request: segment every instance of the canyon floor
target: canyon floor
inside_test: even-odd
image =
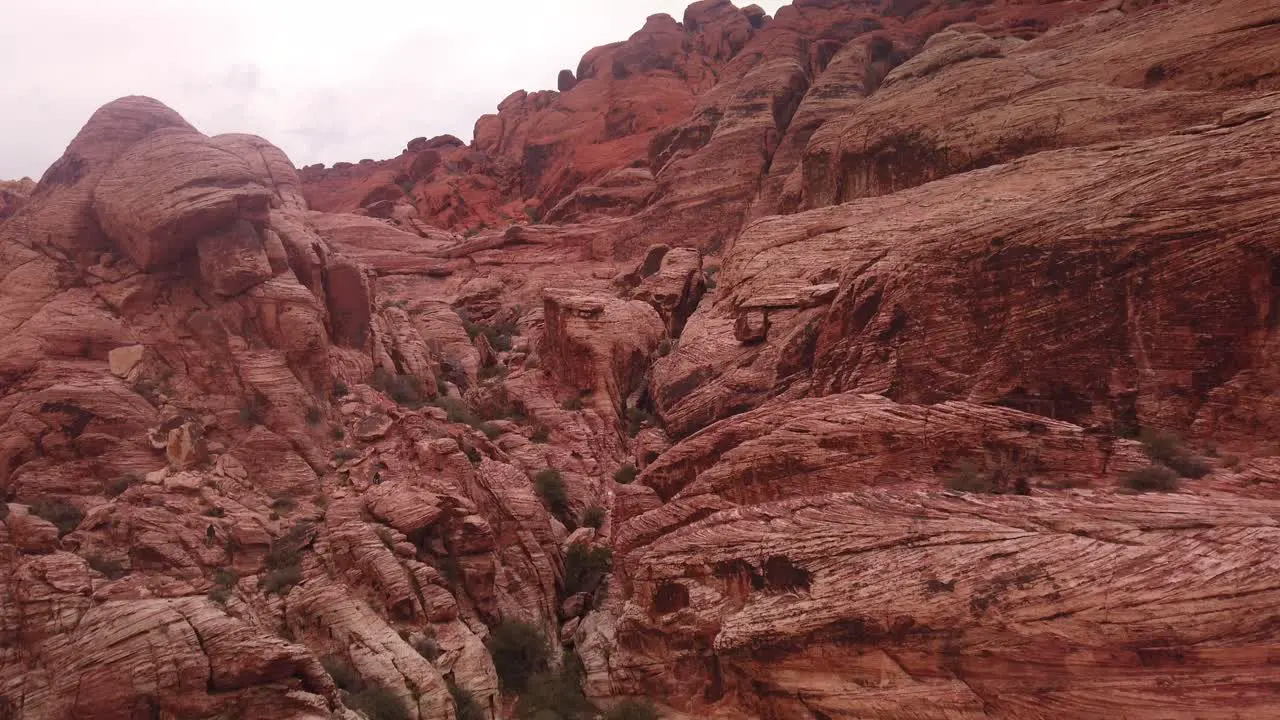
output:
[[[474,140],[416,137],[397,158],[301,168],[263,137],[204,134],[155,98],[125,97],[101,107],[41,179],[0,186],[0,720],[461,720],[611,718],[802,720],[1138,719],[1209,720],[1280,717],[1280,6],[1273,0],[799,0],[772,16],[722,0],[700,0],[679,19],[655,14],[630,39],[591,50],[548,91],[514,93],[476,123]]]

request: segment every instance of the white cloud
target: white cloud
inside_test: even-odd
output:
[[[450,133],[469,140],[474,121],[514,90],[552,88],[560,68],[573,68],[590,47],[627,38],[651,14],[665,12],[680,20],[688,0],[470,0],[367,0],[357,3],[292,0],[0,0],[0,179],[42,174],[99,105],[126,94],[145,94],[165,102],[206,133],[249,132],[262,135],[283,148],[298,165],[395,156],[412,137]],[[786,1],[756,1],[771,13]]]

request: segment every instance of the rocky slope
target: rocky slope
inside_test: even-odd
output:
[[[483,718],[533,715],[503,689],[486,643],[512,621],[525,621],[580,664],[580,686],[602,709],[628,697],[656,698],[669,718],[1236,718],[1280,715],[1280,567],[1280,365],[1280,14],[1269,0],[1056,3],[799,0],[776,15],[704,0],[676,19],[655,15],[629,40],[590,51],[554,92],[516,93],[477,123],[475,142],[417,139],[395,160],[299,169],[267,140],[246,135],[205,136],[155,99],[123,98],[99,109],[37,185],[0,186],[0,627],[0,718],[457,718],[462,695]]]

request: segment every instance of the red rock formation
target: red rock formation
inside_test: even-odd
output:
[[[585,691],[603,706],[630,695],[658,698],[671,718],[1269,717],[1280,713],[1274,695],[1278,450],[1277,290],[1280,25],[1268,0],[1113,3],[797,2],[777,13],[702,0],[681,17],[653,16],[631,39],[589,51],[553,92],[516,92],[476,125],[475,140],[414,138],[397,159],[296,170],[281,151],[253,135],[204,136],[159,102],[128,97],[101,108],[37,185],[0,195],[0,621],[0,717],[358,717],[362,686],[379,688],[412,718],[453,718],[450,681],[495,719],[512,713],[484,643],[496,623],[522,619],[582,658]],[[583,548],[612,549],[610,576],[576,567]],[[548,470],[563,482],[563,497],[540,497],[534,477]]]

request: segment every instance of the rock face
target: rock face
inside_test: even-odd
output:
[[[103,106],[40,180],[0,186],[0,718],[367,718],[378,701],[395,717],[454,719],[454,693],[469,695],[488,720],[517,712],[485,645],[493,628],[518,619],[545,636],[554,662],[581,660],[583,690],[604,708],[625,697],[654,697],[669,718],[1223,718],[1277,716],[1280,375],[1280,26],[1270,0],[1147,2],[798,1],[776,13],[702,0],[677,19],[656,14],[630,39],[591,50],[548,91],[514,93],[476,124],[475,140],[413,138],[397,159],[296,169],[282,151],[254,135],[205,136],[160,102],[132,96]]]

